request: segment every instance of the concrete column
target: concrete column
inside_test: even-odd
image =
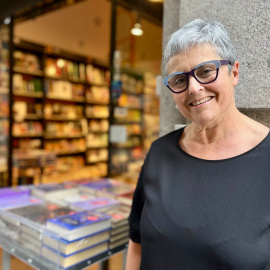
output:
[[[164,135],[173,130],[175,124],[185,124],[186,120],[180,113],[176,108],[175,103],[169,90],[169,89],[162,85],[162,87],[160,98],[160,136]],[[174,32],[179,29],[180,4],[180,0],[165,0],[164,5],[163,33],[163,49],[166,44],[170,35]]]
[[[268,116],[270,111],[270,49],[269,45],[270,35],[270,0],[247,0],[243,1],[239,0],[203,0],[165,0],[164,7],[164,25],[163,44],[166,44],[169,35],[185,24],[197,18],[208,20],[215,20],[221,22],[225,27],[237,52],[240,70],[240,79],[239,84],[235,89],[236,105],[244,113],[260,122],[270,126],[270,120]],[[173,102],[169,97],[169,93],[164,93],[165,88],[161,95],[161,135],[171,131],[173,122],[183,121],[178,112],[174,108]]]

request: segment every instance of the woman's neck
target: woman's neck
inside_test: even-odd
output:
[[[201,144],[210,144],[217,143],[229,137],[238,132],[240,132],[245,123],[246,117],[235,108],[235,109],[219,120],[219,122],[211,123],[203,126],[193,122],[189,127],[188,125],[186,132],[187,138],[192,141],[197,142]]]

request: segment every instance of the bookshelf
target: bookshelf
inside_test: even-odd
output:
[[[0,110],[0,186],[4,186],[8,184],[8,174],[9,152],[9,120],[10,108],[9,103],[10,105],[9,86],[9,55],[8,38],[9,32],[7,27],[1,24],[0,29],[0,105],[1,103]]]
[[[21,40],[14,45],[13,87],[12,91],[13,99],[13,121],[11,138],[13,149],[43,149],[54,152],[57,156],[56,169],[63,172],[72,167],[97,166],[100,172],[99,177],[107,175],[108,151],[109,113],[109,87],[110,75],[106,64],[50,46],[44,46]],[[45,168],[45,174],[50,174],[53,168]]]
[[[143,133],[143,101],[144,97],[143,92],[143,73],[130,69],[121,69],[121,96],[114,102],[113,119],[112,121],[114,126],[118,128],[122,128],[122,132],[125,133],[125,138],[121,141],[111,143],[111,152],[110,173],[111,177],[115,177],[129,181],[136,182],[138,177],[138,173],[134,165],[139,163],[141,166],[143,161],[144,156]]]

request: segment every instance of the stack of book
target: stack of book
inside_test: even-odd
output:
[[[88,200],[73,202],[70,204],[73,209],[78,211],[82,211],[86,210],[91,211],[97,211],[101,209],[105,210],[106,209],[110,209],[116,207],[120,205],[120,202],[116,200],[104,197],[95,197],[93,198]]]
[[[101,179],[94,181],[92,181],[79,185],[79,190],[99,197],[105,197],[109,198],[116,199],[120,196],[126,195],[130,197],[133,197],[134,190],[134,186],[131,184],[126,183],[109,178],[101,178]]]
[[[42,256],[59,265],[64,268],[67,268],[95,256],[107,251],[109,247],[109,241],[111,225],[111,219],[109,215],[87,211],[84,211],[73,214],[47,220],[46,227],[49,230],[45,232],[44,243],[42,247]]]
[[[130,212],[130,207],[122,205],[119,205],[119,206],[112,209],[105,209],[107,210],[100,209],[101,213],[105,213],[111,217],[112,227],[110,235],[110,239],[109,248],[112,249],[124,244],[128,243],[129,239],[129,228],[128,219]]]
[[[70,196],[78,194],[78,187],[74,185],[62,183],[60,184],[45,184],[34,186],[33,187],[31,191],[31,193],[32,195],[45,200],[58,199],[60,199],[66,196]]]
[[[15,241],[19,241],[20,237],[20,226],[21,222],[20,219],[14,218],[8,211],[16,208],[20,209],[31,204],[32,206],[42,204],[44,201],[38,198],[30,196],[27,190],[20,190],[20,188],[12,190],[8,188],[3,188],[0,193],[5,190],[6,193],[1,194],[0,201],[0,233],[5,235],[9,237],[10,239]]]
[[[25,206],[26,207],[20,207],[9,209],[9,213],[13,216],[14,220],[20,221],[20,231],[19,240],[22,245],[31,250],[37,253],[40,253],[43,239],[43,235],[45,227],[47,220],[52,218],[75,213],[74,209],[53,203],[49,202],[45,203],[44,201],[43,203]]]

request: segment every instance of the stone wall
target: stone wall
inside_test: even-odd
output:
[[[236,49],[238,57],[240,72],[240,80],[238,85],[235,89],[236,105],[246,114],[257,120],[270,126],[270,120],[268,115],[270,114],[270,49],[269,45],[270,35],[270,0],[229,0],[225,1],[221,0],[179,0],[165,0],[164,7],[163,45],[165,45],[169,36],[180,27],[189,22],[198,18],[208,20],[215,20],[221,22],[225,27]],[[165,134],[173,129],[173,124],[179,122],[186,122],[176,109],[171,97],[170,99],[165,86],[161,95],[161,135]]]

